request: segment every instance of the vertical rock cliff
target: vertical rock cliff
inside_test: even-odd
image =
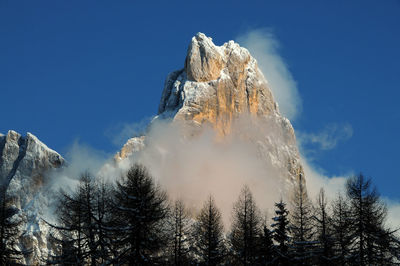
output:
[[[210,126],[216,130],[220,138],[228,137],[234,130],[239,131],[253,142],[256,142],[259,148],[259,157],[284,172],[288,182],[293,183],[303,173],[293,128],[289,120],[282,116],[274,99],[266,78],[257,66],[257,61],[250,55],[249,51],[233,41],[229,41],[221,46],[216,46],[211,39],[202,33],[198,33],[192,39],[187,52],[184,68],[169,74],[166,79],[156,119],[170,119],[183,122],[188,125],[200,129],[205,126]],[[130,139],[115,159],[120,160],[143,148],[145,144],[144,136]],[[241,122],[242,118],[249,120],[254,120],[254,124],[246,123],[252,134],[247,134],[245,128],[241,128]],[[267,78],[269,73],[265,73]]]

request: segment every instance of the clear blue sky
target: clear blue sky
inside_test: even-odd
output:
[[[400,198],[400,176],[399,171],[400,155],[400,0],[354,1],[197,1],[141,1],[22,1],[0,0],[0,132],[5,133],[11,128],[21,133],[32,132],[50,147],[63,154],[76,139],[95,148],[111,153],[118,149],[107,134],[125,123],[135,123],[156,114],[165,76],[171,71],[183,67],[188,42],[196,32],[205,32],[219,45],[251,29],[272,28],[281,45],[280,54],[285,60],[297,84],[303,103],[303,111],[294,124],[296,132],[318,132],[331,123],[348,123],[353,129],[352,138],[338,143],[334,149],[316,152],[314,162],[330,175],[361,171],[373,177],[381,193],[392,198]]]

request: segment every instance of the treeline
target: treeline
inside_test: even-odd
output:
[[[190,215],[184,203],[180,200],[170,203],[165,192],[154,181],[145,167],[136,164],[114,185],[100,182],[87,173],[82,175],[78,185],[73,192],[60,191],[56,214],[57,220],[56,224],[49,223],[51,228],[50,241],[55,250],[43,263],[53,265],[392,265],[400,263],[400,243],[393,230],[385,227],[386,209],[371,181],[360,174],[348,179],[344,196],[339,195],[329,204],[322,188],[314,203],[308,196],[304,182],[300,177],[288,202],[281,200],[275,204],[274,214],[267,219],[263,217],[248,186],[244,186],[233,207],[230,228],[224,228],[220,212],[212,196],[207,199],[196,216]]]

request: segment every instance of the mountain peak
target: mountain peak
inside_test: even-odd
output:
[[[192,39],[188,49],[187,56],[185,62],[185,70],[187,74],[188,80],[201,82],[206,81],[214,80],[218,78],[222,69],[223,63],[223,56],[220,51],[219,47],[215,46],[211,39],[202,33],[197,33]]]
[[[230,65],[236,64],[243,65],[249,62],[252,58],[248,50],[240,46],[232,40],[221,46],[216,46],[213,42],[211,37],[207,37],[204,33],[197,33],[192,39],[187,52],[184,71],[186,72],[188,81],[205,82],[218,79],[223,74],[222,71]],[[235,59],[233,63],[230,59]]]
[[[285,184],[285,189],[289,189],[304,174],[300,159],[293,127],[288,119],[282,116],[274,99],[268,83],[258,66],[256,59],[252,57],[249,51],[233,41],[229,41],[220,46],[215,45],[211,38],[202,33],[198,33],[191,40],[187,52],[184,68],[170,73],[166,78],[157,116],[153,121],[166,119],[184,126],[186,130],[181,134],[185,139],[200,134],[204,128],[213,128],[217,134],[218,140],[227,142],[238,139],[251,145],[256,144],[257,148],[257,158],[277,172]],[[131,138],[116,156],[116,162],[121,161],[146,148],[147,143],[146,136]]]
[[[233,120],[240,114],[248,113],[256,116],[269,115],[278,111],[277,107],[267,82],[257,65],[256,60],[250,55],[249,51],[233,41],[227,42],[221,46],[217,46],[213,43],[211,38],[202,33],[198,33],[191,40],[186,56],[184,69],[173,72],[167,77],[159,107],[159,116],[171,116],[175,119],[179,119],[201,124],[205,123],[210,124],[222,135],[228,134]]]

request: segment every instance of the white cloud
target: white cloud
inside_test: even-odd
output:
[[[310,163],[303,155],[301,159],[306,179],[307,188],[311,198],[314,199],[316,198],[321,188],[324,188],[327,197],[332,200],[337,196],[339,192],[343,194],[344,190],[347,178],[348,177],[354,174],[350,172],[342,175],[336,176],[327,176],[322,169],[318,168],[317,166]]]
[[[345,174],[338,176],[327,176],[323,171],[323,170],[311,164],[304,158],[302,158],[302,164],[304,168],[306,179],[307,188],[311,199],[315,200],[319,192],[320,188],[324,188],[327,197],[330,202],[337,197],[339,193],[345,195],[346,193],[345,188],[347,179],[355,174],[353,172],[349,172]],[[400,227],[400,202],[396,200],[388,198],[383,196],[382,199],[387,207],[388,213],[386,221],[386,225],[391,229],[396,229]]]
[[[146,135],[146,147],[141,151],[134,154],[122,162],[122,168],[129,167],[134,161],[138,161],[146,166],[160,185],[168,191],[169,196],[173,199],[178,198],[183,199],[188,206],[193,210],[199,209],[210,194],[214,196],[216,202],[222,213],[225,225],[229,225],[233,203],[236,201],[242,187],[246,184],[250,187],[257,202],[262,210],[271,209],[275,201],[279,201],[287,172],[283,172],[271,164],[260,159],[258,146],[249,139],[243,138],[242,133],[233,129],[230,138],[218,139],[214,130],[205,126],[201,132],[195,131],[191,128],[176,122],[170,123],[158,120],[153,123]],[[261,123],[257,129],[249,119],[243,119],[237,130],[246,128],[246,137],[259,136]],[[283,134],[276,134],[270,130],[270,135],[278,140]],[[195,133],[190,135],[187,131]],[[260,132],[266,132],[265,128]]]
[[[335,148],[339,142],[347,140],[352,137],[353,133],[352,126],[348,123],[341,124],[335,123],[326,125],[324,129],[317,133],[309,133],[297,132],[297,136],[300,144],[301,144],[302,148],[311,144],[315,149],[315,145],[316,147],[322,150],[329,150]]]
[[[387,223],[392,229],[396,229],[400,228],[400,202],[395,200],[384,197],[383,198],[384,202],[387,204],[388,212]],[[400,232],[397,232],[399,236]]]
[[[67,152],[65,157],[67,162],[65,167],[56,170],[52,173],[52,177],[46,187],[50,187],[52,191],[57,191],[61,188],[66,189],[73,189],[78,182],[79,179],[83,173],[88,172],[94,175],[96,175],[107,161],[110,160],[111,155],[104,152],[100,150],[97,150],[87,145],[80,143],[77,139],[71,146]]]
[[[279,43],[273,33],[267,29],[254,29],[238,37],[237,40],[242,46],[246,47],[257,61],[259,66],[266,78],[269,84],[275,99],[278,103],[282,114],[293,121],[300,114],[302,107],[301,99],[298,92],[297,85],[284,60],[278,53]]]

